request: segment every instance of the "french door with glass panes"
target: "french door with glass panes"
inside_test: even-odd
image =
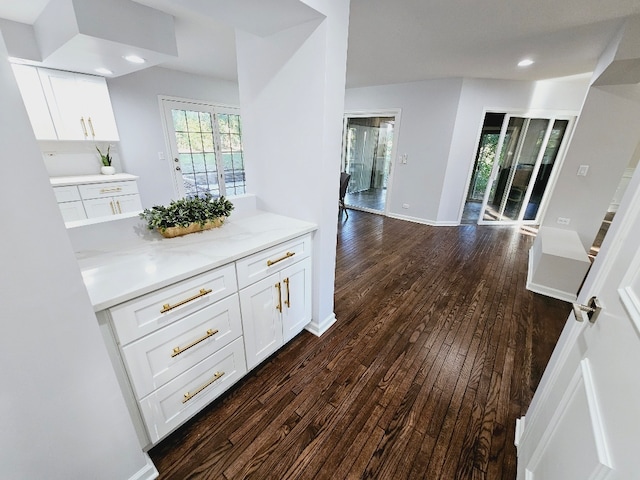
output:
[[[198,196],[209,193],[215,197],[239,195],[245,193],[245,175],[241,133],[240,112],[237,108],[216,106],[217,105],[162,98],[161,100],[171,153],[171,165],[176,191],[179,197]]]
[[[561,157],[564,145],[573,122],[574,117],[534,117],[505,115],[496,151],[499,152],[494,161],[483,201],[482,212],[478,224],[514,223],[537,224],[546,196],[547,189]]]

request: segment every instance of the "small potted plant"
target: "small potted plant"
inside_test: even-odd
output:
[[[110,145],[108,145],[106,152],[107,153],[103,153],[97,145],[96,149],[99,153],[102,165],[101,168],[101,173],[107,175],[111,175],[115,174],[115,167],[112,166],[112,157],[110,154]]]
[[[224,197],[214,198],[209,192],[203,196],[187,197],[182,199],[171,201],[168,206],[154,206],[150,209],[146,209],[138,215],[145,220],[149,229],[157,229],[165,238],[170,238],[222,226],[224,219],[230,215],[234,205]]]

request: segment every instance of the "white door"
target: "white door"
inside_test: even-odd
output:
[[[603,308],[594,324],[585,319],[579,323],[571,313],[525,418],[519,421],[516,437],[518,448],[518,480],[579,480],[588,479],[627,480],[640,479],[640,247],[640,175],[635,175],[607,236],[578,297],[583,305],[594,294],[601,301]]]
[[[246,353],[247,366],[250,370],[261,362],[283,345],[282,318],[280,311],[282,307],[281,293],[282,289],[279,274],[274,274],[241,290],[240,295],[241,312]]]
[[[282,284],[282,299],[283,305],[282,310],[284,343],[288,342],[304,328],[311,320],[311,259],[310,257],[286,268],[281,272]]]

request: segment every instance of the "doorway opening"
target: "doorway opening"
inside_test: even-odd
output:
[[[463,212],[462,223],[495,224],[520,224],[537,225],[549,190],[566,142],[569,129],[573,123],[574,117],[513,115],[505,113],[488,112],[485,117],[478,145],[475,162]]]
[[[397,115],[346,114],[343,142],[342,171],[351,174],[345,198],[346,207],[376,213],[385,213],[389,189],[392,163],[395,147],[395,142]]]

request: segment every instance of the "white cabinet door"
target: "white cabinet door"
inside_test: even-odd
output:
[[[105,79],[100,77],[39,68],[38,72],[44,93],[59,140],[82,140],[115,141],[119,140],[109,94]]]
[[[280,306],[279,291],[277,286],[279,282],[279,274],[275,274],[251,285],[240,291],[240,300],[247,361],[247,365],[249,369],[253,368],[283,345],[282,317],[278,310]]]
[[[93,218],[102,217],[134,212],[142,210],[142,207],[139,195],[128,195],[124,196],[90,199],[84,200],[84,204],[87,215],[87,218]]]
[[[24,65],[12,65],[13,71],[34,132],[37,139],[44,140],[57,140],[57,136],[40,80],[37,69]]]
[[[45,69],[38,69],[43,91],[57,132],[58,140],[83,140],[89,138],[87,124],[82,112],[84,99],[76,84],[75,74],[61,71]]]
[[[73,201],[71,202],[66,202],[58,204],[62,214],[64,221],[67,222],[88,219],[84,209],[82,201]]]
[[[307,258],[283,270],[280,274],[282,287],[282,311],[283,335],[285,343],[289,341],[303,329],[311,320],[311,258]]]
[[[84,204],[87,216],[87,218],[95,218],[108,216],[112,216],[118,214],[117,206],[113,198],[112,197],[108,198],[103,198],[84,200]]]
[[[110,98],[106,82],[104,78],[84,75],[76,75],[76,81],[84,98],[83,111],[87,124],[89,138],[98,141],[118,141],[119,137],[113,112]]]
[[[140,211],[142,210],[142,206],[140,196],[136,194],[137,195],[129,195],[114,197],[112,201],[115,201],[116,211],[118,213],[130,213]]]

